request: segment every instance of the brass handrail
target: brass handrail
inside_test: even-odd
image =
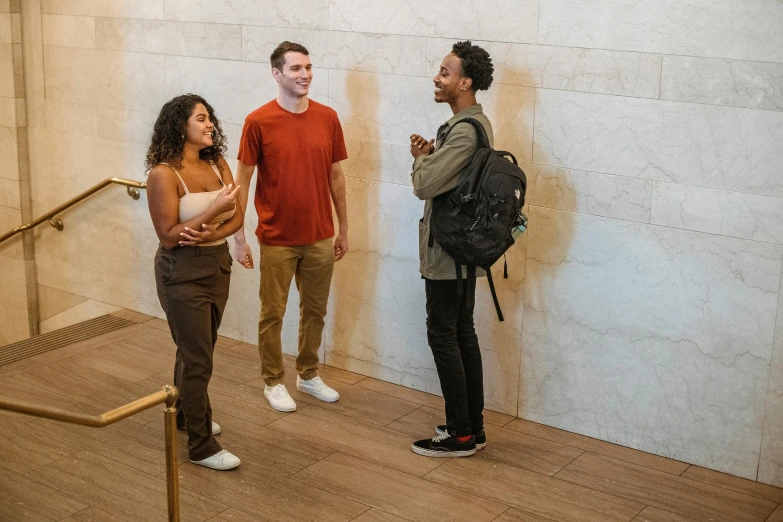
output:
[[[13,401],[0,397],[0,409],[63,422],[92,427],[105,427],[156,405],[164,403],[165,438],[168,514],[168,522],[179,522],[179,498],[176,441],[176,409],[175,404],[179,396],[179,392],[175,386],[165,385],[162,390],[97,416],[93,416],[19,401]]]
[[[47,221],[53,227],[59,231],[63,230],[64,225],[61,219],[53,220],[55,216],[77,203],[105,187],[111,184],[117,184],[126,186],[128,195],[137,201],[140,196],[139,189],[146,189],[146,183],[114,177],[104,179],[104,180],[36,219],[30,223],[21,225],[6,233],[0,236],[0,244],[17,234],[33,228]]]

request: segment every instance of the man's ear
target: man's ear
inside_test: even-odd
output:
[[[274,79],[278,82],[280,81],[280,75],[282,74],[280,70],[274,67],[272,67],[272,75]]]
[[[460,81],[460,90],[465,91],[470,90],[472,87],[472,79],[468,77],[463,77]]]

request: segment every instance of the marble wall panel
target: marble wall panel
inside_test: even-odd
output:
[[[96,21],[94,17],[62,15],[42,15],[42,24],[43,44],[50,45],[67,46],[89,48],[95,48],[96,38]]]
[[[662,59],[660,55],[629,52],[485,41],[474,41],[489,53],[493,60],[495,82],[512,85],[650,98],[658,98],[659,92]],[[449,52],[455,40],[427,38],[427,74],[434,77],[444,56]]]
[[[238,25],[212,24],[155,20],[122,19],[118,18],[96,18],[95,23],[95,39],[97,48],[118,50],[237,60],[242,60],[242,28]]]
[[[482,3],[480,15],[472,3],[446,3],[429,0],[416,3],[409,0],[390,0],[380,10],[374,2],[357,3],[349,0],[331,0],[329,6],[329,26],[330,30],[429,36],[469,39],[489,39],[502,41],[535,43],[537,36],[538,0],[488,0]]]
[[[26,339],[30,336],[28,318],[25,267],[24,261],[5,256],[0,249],[0,272],[3,278],[3,283],[0,287],[0,347]]]
[[[413,161],[408,146],[394,145],[377,142],[363,141],[348,139],[346,143],[348,158],[341,165],[346,176],[379,181],[404,185],[411,185],[411,173]]]
[[[117,17],[147,19],[162,19],[164,15],[164,0],[41,0],[41,13],[46,14],[55,14],[108,17]]]
[[[46,99],[50,100],[123,109],[157,111],[166,100],[166,72],[164,68],[164,56],[158,55],[94,49],[81,49],[57,46],[45,46]]]
[[[171,20],[268,26],[294,28],[328,29],[328,0],[293,0],[289,2],[281,2],[274,0],[167,0],[165,4],[165,18]]]
[[[9,13],[10,11],[10,0],[0,0],[0,13]]]
[[[646,223],[650,221],[651,200],[653,191],[653,182],[647,180],[534,164],[522,164],[528,183],[526,202],[531,205],[641,222]]]
[[[519,413],[524,418],[748,478],[756,477],[778,294],[783,247],[534,207],[531,211],[525,298],[525,328]]]
[[[672,227],[705,232],[726,236],[774,243],[783,244],[783,199],[668,183],[654,182],[651,223]]]
[[[19,180],[18,165],[18,157],[17,153],[18,141],[16,128],[0,126],[0,157],[4,158],[3,178]]]
[[[16,114],[16,99],[9,97],[0,97],[0,123],[3,125],[11,128],[16,127],[17,123]]]
[[[12,98],[15,97],[13,65],[13,52],[11,44],[4,44],[0,43],[0,70],[5,73],[0,75],[0,96]]]
[[[0,206],[0,229],[4,233],[22,224],[22,220],[21,211],[17,208]],[[15,238],[5,241],[0,247],[0,256],[4,256],[18,260],[24,260],[22,239],[18,234]]]
[[[774,112],[663,101],[647,100],[539,89],[537,93],[533,162],[538,163],[649,179],[776,196],[783,196],[783,179],[778,173],[783,162],[783,150],[776,145],[783,140],[783,115]]]
[[[775,332],[775,338],[770,368],[764,427],[757,481],[778,486],[783,485],[783,313],[783,293],[780,293],[778,305],[778,314]]]
[[[661,85],[661,99],[770,110],[783,111],[783,64],[680,56],[664,56]]]
[[[12,16],[10,12],[0,12],[0,44],[8,44],[13,43]]]
[[[16,209],[21,209],[19,180],[14,179],[8,179],[0,176],[0,206]],[[2,233],[6,233],[4,229]]]
[[[277,96],[277,85],[271,75],[269,68],[257,63],[211,60],[207,59],[166,56],[166,91],[169,98],[188,92],[193,92],[204,96],[213,107],[221,121],[243,125],[246,115]],[[327,103],[328,84],[329,78],[326,70],[314,75],[310,92],[311,98],[322,103]]]
[[[278,44],[284,40],[295,41],[308,48],[314,67],[367,72],[373,72],[420,76],[424,74],[425,39],[420,37],[383,34],[372,34],[351,32],[248,26],[242,26],[242,34],[243,60],[269,63],[270,54]]]
[[[718,0],[706,3],[696,0],[668,0],[660,2],[627,2],[623,0],[541,0],[538,43],[543,44],[726,58],[783,62],[783,33],[779,30],[783,17],[783,3],[764,0],[751,0],[739,3],[731,0]]]
[[[433,136],[439,126],[453,115],[447,105],[434,103],[431,80],[422,78],[329,70],[329,97],[331,105],[340,115],[346,138],[364,141],[382,142],[402,146],[409,146],[411,133]],[[479,99],[493,125],[496,147],[513,153],[519,161],[530,161],[532,154],[533,113],[535,98],[535,90],[517,86],[499,85],[490,89],[488,93],[479,93]]]
[[[327,363],[439,395],[440,387],[431,352],[426,341],[426,333],[423,283],[418,273],[418,222],[423,210],[423,203],[415,198],[410,187],[353,178],[348,178],[347,195],[350,214],[361,217],[351,221],[350,252],[336,267],[325,338]],[[478,281],[476,312],[476,324],[484,360],[487,408],[513,414],[517,393],[519,348],[521,340],[525,245],[522,240],[508,252],[509,279],[503,279],[501,262],[496,268],[496,285],[506,321],[499,323],[484,278]]]

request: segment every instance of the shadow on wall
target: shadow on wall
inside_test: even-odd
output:
[[[529,412],[525,409],[532,399],[526,395],[526,390],[534,389],[525,385],[525,377],[534,378],[536,382],[544,382],[552,371],[548,365],[558,360],[558,356],[538,357],[540,347],[536,345],[537,336],[533,332],[557,330],[557,324],[537,324],[533,322],[540,318],[550,322],[557,319],[550,314],[535,313],[547,309],[545,289],[555,286],[560,263],[568,261],[568,253],[575,233],[574,222],[569,219],[561,219],[554,213],[544,210],[544,195],[539,192],[550,188],[540,181],[540,165],[550,164],[550,159],[539,155],[533,164],[534,123],[538,89],[530,89],[531,97],[529,103],[533,105],[533,119],[515,123],[509,130],[512,134],[530,136],[530,149],[525,153],[530,163],[524,162],[516,156],[525,171],[528,184],[524,211],[529,219],[528,230],[512,249],[515,260],[520,260],[524,267],[519,288],[519,354],[517,363],[519,367],[517,417],[525,419]],[[530,76],[525,70],[505,69],[502,73],[503,77],[526,78]],[[572,184],[565,189],[574,193],[572,179],[557,179],[557,187],[562,188],[564,184]],[[535,402],[548,404],[557,402],[557,397],[547,398],[537,397]]]
[[[384,319],[376,315],[381,307],[379,303],[378,283],[384,269],[381,265],[383,235],[379,225],[380,183],[371,179],[380,179],[380,174],[351,169],[346,177],[346,195],[349,226],[349,251],[343,259],[336,263],[330,300],[331,320],[327,320],[325,338],[327,363],[342,367],[350,367],[366,374],[373,373],[371,368],[383,364],[383,356],[379,353],[378,332],[375,324]],[[351,102],[350,111],[344,118],[344,122],[360,116],[365,123],[364,136],[379,136],[378,108],[375,94],[378,90],[378,81],[375,75],[350,72],[346,77],[346,98]],[[358,157],[349,159],[362,168],[381,169],[382,143],[363,141],[357,151]],[[335,216],[336,233],[338,224]],[[377,162],[367,160],[378,158]]]

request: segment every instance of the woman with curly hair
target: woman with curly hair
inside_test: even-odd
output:
[[[241,463],[238,458],[220,446],[213,436],[220,433],[220,426],[214,423],[207,390],[212,373],[214,348],[228,296],[232,260],[225,238],[238,230],[243,222],[242,212],[235,212],[237,191],[230,168],[224,158],[226,140],[212,107],[199,95],[187,94],[172,99],[163,106],[155,124],[146,161],[149,172],[147,192],[150,213],[160,244],[155,257],[155,272],[157,292],[177,348],[174,381],[180,392],[177,416],[177,427],[187,430],[189,458],[193,463],[220,470],[233,469]]]

